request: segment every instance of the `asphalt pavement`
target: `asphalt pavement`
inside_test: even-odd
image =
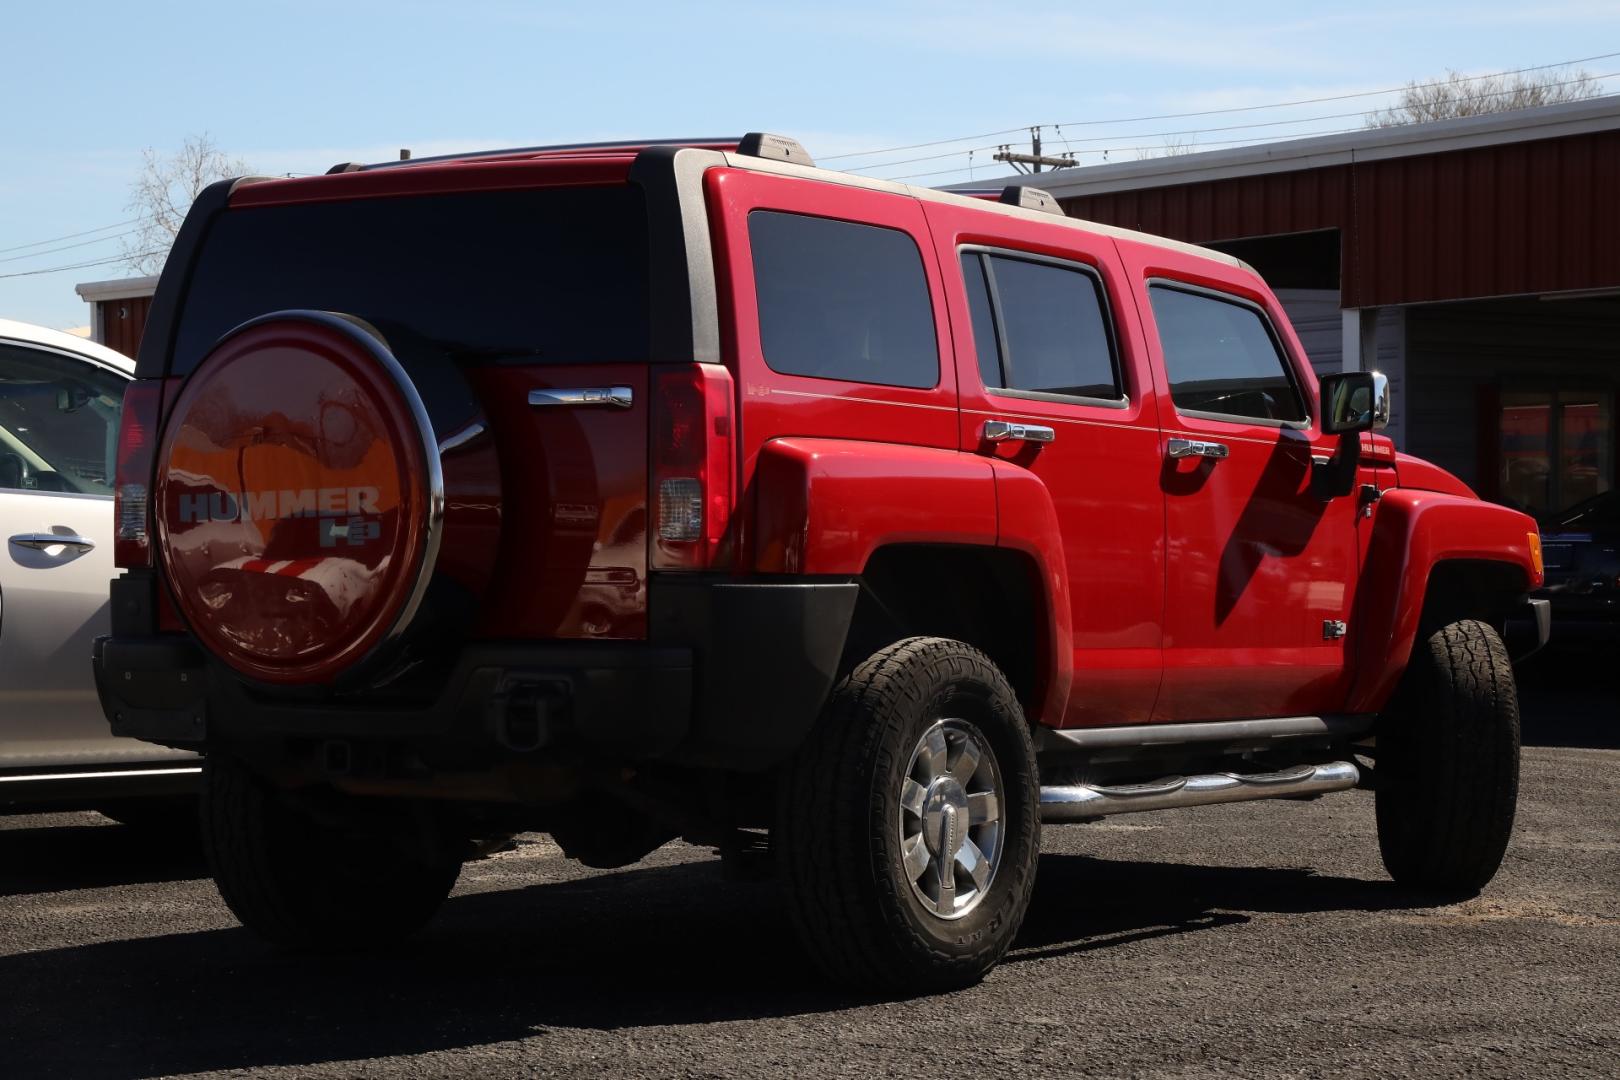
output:
[[[371,1077],[504,1076],[870,1076],[1615,1077],[1620,1074],[1620,685],[1571,690],[1556,669],[1527,671],[1524,779],[1519,821],[1504,869],[1480,898],[1443,907],[1390,885],[1378,864],[1371,796],[1349,792],[1310,803],[1261,803],[1135,816],[1047,830],[1034,905],[1013,954],[978,987],[954,994],[900,1000],[853,997],[822,984],[800,953],[772,884],[725,881],[709,851],[676,844],[626,871],[595,872],[571,863],[539,835],[467,868],[455,895],[426,932],[381,956],[318,959],[275,954],[235,925],[213,890],[192,841],[150,838],[91,814],[0,818],[0,1077],[118,1078],[200,1074]]]

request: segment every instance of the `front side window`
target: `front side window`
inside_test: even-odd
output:
[[[767,366],[782,374],[917,388],[935,387],[939,377],[939,359],[932,306],[920,250],[908,234],[894,229],[774,211],[754,211],[748,222],[758,306],[761,345]]]
[[[1153,284],[1149,291],[1174,405],[1180,411],[1251,420],[1302,422],[1308,417],[1289,373],[1286,361],[1262,314],[1249,304],[1167,285]]]
[[[1101,283],[1096,276],[1082,267],[970,250],[961,256],[980,371],[986,388],[1114,401],[1123,397]]]
[[[64,355],[0,342],[0,489],[111,495],[121,403],[126,379],[119,375]]]

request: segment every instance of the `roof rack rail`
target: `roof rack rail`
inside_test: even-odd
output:
[[[351,161],[347,161],[338,163],[327,170],[325,175],[331,175],[359,171],[365,167],[362,163]]]
[[[809,167],[815,167],[815,162],[802,145],[794,139],[765,132],[749,132],[740,140],[736,152],[741,155],[784,161]]]
[[[627,151],[659,146],[732,147],[741,141],[735,136],[725,137],[672,139],[631,139],[584,143],[568,143],[506,148],[387,161],[359,165],[359,169],[370,170],[448,161],[474,160],[531,154],[571,151],[594,152],[609,152],[620,149]]]
[[[1044,189],[1022,185],[1008,185],[1003,190],[998,201],[1003,204],[1064,216],[1067,214],[1053,195]]]

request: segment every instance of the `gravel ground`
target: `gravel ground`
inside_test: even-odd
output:
[[[188,843],[148,841],[93,814],[0,818],[0,1075],[114,1078],[183,1074],[390,1077],[465,1075],[799,1076],[1233,1076],[1616,1077],[1620,1050],[1620,693],[1537,687],[1531,678],[1521,816],[1503,871],[1479,899],[1437,908],[1388,884],[1378,863],[1370,797],[1352,792],[1307,804],[1263,803],[1156,814],[1047,830],[1035,904],[1014,952],[981,986],[951,995],[904,1000],[855,999],[826,988],[807,969],[771,885],[725,882],[707,851],[672,845],[632,870],[601,874],[569,863],[541,836],[467,868],[456,894],[427,932],[386,956],[330,960],[277,956],[234,925]]]

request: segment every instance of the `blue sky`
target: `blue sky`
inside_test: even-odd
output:
[[[1457,69],[1474,74],[1620,52],[1620,2],[1360,3],[1352,7],[1256,3],[1119,5],[916,2],[546,4],[496,0],[213,3],[12,3],[3,14],[0,127],[0,250],[125,222],[129,188],[146,146],[165,153],[198,132],[265,173],[319,172],[339,160],[392,158],[402,146],[420,155],[459,149],[652,135],[718,135],[762,128],[796,136],[818,159],[1055,122],[1086,164],[1185,139],[1200,147],[1359,126],[1349,114],[1384,102],[1376,97],[1177,121],[1118,122],[1125,118],[1256,105],[1385,89]],[[88,321],[74,283],[125,275],[118,265],[5,277],[118,255],[117,229],[0,255],[0,315],[64,328]],[[966,178],[967,150],[1018,137],[997,135],[912,151],[841,158],[833,164],[932,184]],[[1163,132],[1261,122],[1274,126],[1170,136]],[[1620,73],[1619,57],[1585,65],[1594,74]],[[1063,138],[1048,126],[1047,151],[1064,149]],[[973,155],[979,177],[991,150]]]

